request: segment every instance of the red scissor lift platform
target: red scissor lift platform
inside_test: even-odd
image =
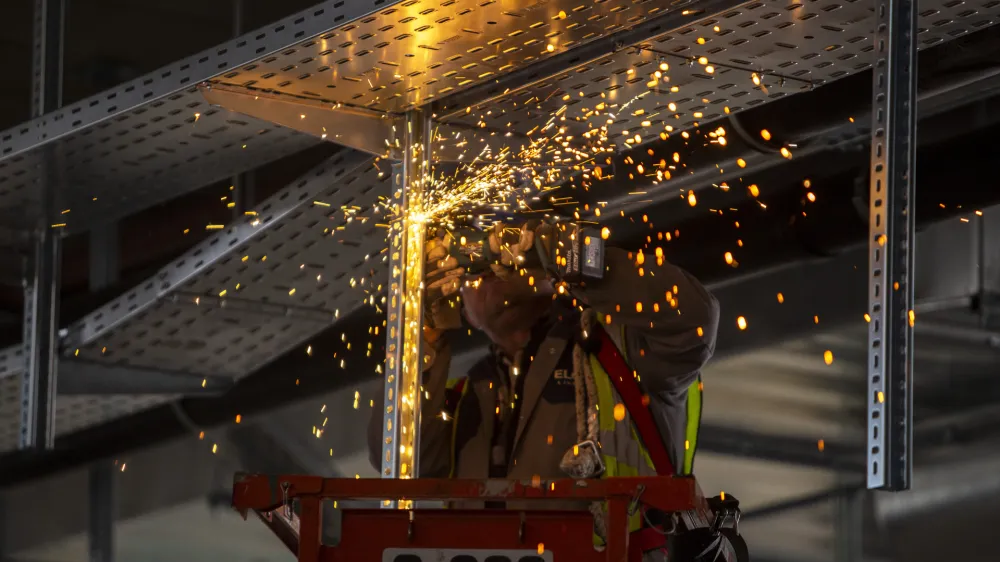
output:
[[[297,554],[298,562],[391,562],[404,555],[410,560],[447,562],[460,556],[470,562],[498,555],[513,561],[549,562],[555,558],[577,562],[639,562],[642,553],[629,543],[628,518],[636,509],[651,508],[667,513],[682,513],[700,520],[701,525],[710,526],[714,517],[693,478],[677,477],[612,478],[599,480],[511,481],[506,480],[384,479],[330,479],[314,476],[280,476],[237,474],[234,481],[233,506],[245,516],[252,510]],[[474,510],[432,509],[342,509],[340,543],[332,545],[323,544],[322,501],[387,500],[436,501],[440,502],[489,501],[528,503],[555,501],[607,502],[607,544],[599,550],[593,546],[594,518],[588,510],[570,511],[533,510],[488,509]]]

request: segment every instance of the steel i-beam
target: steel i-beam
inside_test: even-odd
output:
[[[909,489],[912,467],[912,396],[914,300],[913,266],[916,122],[916,0],[876,0],[875,63],[873,69],[873,123],[871,143],[869,273],[868,423],[867,488],[900,491]]]
[[[383,478],[414,478],[418,473],[418,460],[421,394],[422,289],[424,270],[424,223],[421,211],[424,191],[431,177],[430,148],[431,125],[428,115],[421,111],[407,112],[403,131],[396,131],[403,136],[402,161],[393,165],[393,205],[395,212],[389,244],[390,272],[387,300],[386,346],[382,473]],[[400,501],[398,507],[410,507],[410,502]],[[397,507],[396,502],[385,502],[385,507]]]

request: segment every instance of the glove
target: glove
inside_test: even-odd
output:
[[[491,262],[491,269],[499,276],[510,275],[512,270],[525,269],[532,275],[555,273],[555,269],[546,266],[555,263],[555,254],[558,247],[558,226],[534,220],[525,222],[518,226],[498,223],[492,227],[484,244],[484,253]]]
[[[551,223],[539,221],[529,221],[517,227],[508,225],[495,225],[484,243],[483,251],[495,272],[505,268],[509,274],[510,270],[526,269],[527,273],[537,276],[543,272],[551,279],[572,283],[576,283],[588,279],[602,279],[604,271],[604,246],[602,234],[592,229],[587,229],[576,223]]]
[[[451,246],[454,240],[450,234],[446,234],[428,237],[425,246],[425,327],[437,332],[460,328],[462,324],[461,309],[458,299],[458,294],[466,268],[460,266],[458,260],[450,254]]]

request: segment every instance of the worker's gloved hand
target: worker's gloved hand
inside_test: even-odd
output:
[[[445,233],[437,236],[429,236],[425,245],[425,326],[429,336],[433,338],[444,331],[462,327],[461,309],[458,296],[465,270],[451,253],[451,248],[454,241],[450,234]]]
[[[555,254],[558,243],[559,227],[543,221],[533,220],[519,224],[498,224],[493,226],[485,243],[484,252],[491,261],[491,267],[497,275],[509,275],[512,270],[526,269],[533,274],[552,274],[555,270],[548,265],[555,263]]]

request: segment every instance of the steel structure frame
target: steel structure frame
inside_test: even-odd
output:
[[[18,447],[22,449],[52,449],[55,441],[55,401],[58,371],[58,361],[59,292],[61,285],[61,235],[53,226],[56,209],[56,187],[61,181],[62,154],[59,147],[47,149],[47,157],[54,166],[42,172],[45,181],[42,186],[41,211],[34,228],[31,255],[25,267],[24,278],[23,356],[25,363],[21,379],[21,414]],[[65,0],[36,0],[35,7],[32,113],[37,117],[58,108],[62,102],[63,53],[65,9]]]
[[[463,3],[377,2],[373,6],[353,1],[331,0],[101,95],[45,115],[0,136],[0,210],[11,211],[80,206],[97,215],[113,206],[132,211],[302,149],[324,138],[320,130],[302,134],[257,118],[207,105],[202,93],[229,89],[292,100],[368,126],[348,128],[363,140],[327,139],[373,153],[399,157],[371,144],[386,138],[386,117],[396,124],[406,111],[429,106],[439,120],[460,131],[484,127],[488,143],[500,133],[523,134],[533,115],[523,102],[536,92],[578,92],[582,98],[636,87],[623,70],[669,59],[678,70],[678,83],[695,86],[696,94],[677,101],[684,110],[710,120],[724,103],[733,101],[732,111],[764,103],[874,66],[858,57],[871,51],[871,36],[849,25],[873,21],[864,3],[819,0],[822,6],[717,0],[678,2],[667,6],[606,0],[597,11],[560,1],[505,13],[489,0],[469,9]],[[908,446],[911,285],[912,216],[905,211],[912,202],[915,49],[995,24],[996,3],[967,10],[950,3],[923,10],[919,25],[912,2],[879,1],[875,15],[875,78],[872,176],[871,375],[869,471],[881,468],[868,485],[890,489],[905,489],[911,452]],[[152,280],[70,327],[61,344],[63,352],[80,348],[86,353],[113,332],[159,307],[197,301],[215,307],[305,319],[311,326],[274,349],[284,350],[335,321],[338,309],[275,301],[259,294],[248,300],[215,298],[217,283],[191,283],[243,253],[265,229],[302,222],[311,197],[324,192],[316,181],[306,189],[294,185],[260,207],[280,208],[261,227],[237,225],[197,248]],[[791,27],[810,41],[800,61],[781,54],[780,34]],[[767,80],[769,88],[730,89],[736,75],[754,72]],[[524,44],[509,52],[481,48],[506,33],[520,37]],[[695,61],[701,52],[719,61],[716,88]],[[67,177],[52,179],[38,175],[62,153]],[[701,49],[690,43],[716,25],[728,28]],[[840,41],[832,42],[827,14],[841,14]],[[371,160],[353,152],[339,156],[362,170]],[[16,372],[20,356],[9,352],[0,375]],[[121,186],[141,183],[146,191],[124,200]],[[433,53],[448,48],[452,58],[440,61],[408,55]],[[36,194],[55,186],[54,204],[39,204]],[[149,367],[128,352],[120,367]],[[636,116],[622,116],[616,128],[636,127]],[[91,227],[86,217],[69,225],[69,229]],[[102,354],[90,353],[88,360],[109,364]],[[95,172],[95,166],[108,168],[114,180]],[[364,195],[380,182],[362,181]],[[310,86],[329,82],[335,82],[319,93]],[[505,112],[513,117],[509,128],[500,123]],[[678,129],[693,126],[692,121],[678,121]],[[544,45],[555,42],[557,47],[547,54]],[[95,194],[101,195],[99,205],[89,204]],[[388,53],[375,63],[372,53]]]
[[[917,52],[916,2],[912,0],[876,0],[875,63],[873,69],[873,120],[871,149],[869,231],[869,331],[868,456],[867,481],[868,488],[900,491],[909,489],[912,472],[913,414],[912,384],[914,304],[913,264],[915,179]]]
[[[425,180],[433,173],[430,160],[432,127],[429,115],[419,109],[407,112],[404,125],[402,160],[392,167],[393,200],[399,215],[398,220],[393,223],[389,241],[389,276],[387,292],[386,359],[384,366],[384,390],[382,476],[386,478],[412,478],[419,473],[419,420],[421,400],[421,352],[423,318],[422,291],[424,272],[424,227],[408,214],[420,212]]]

